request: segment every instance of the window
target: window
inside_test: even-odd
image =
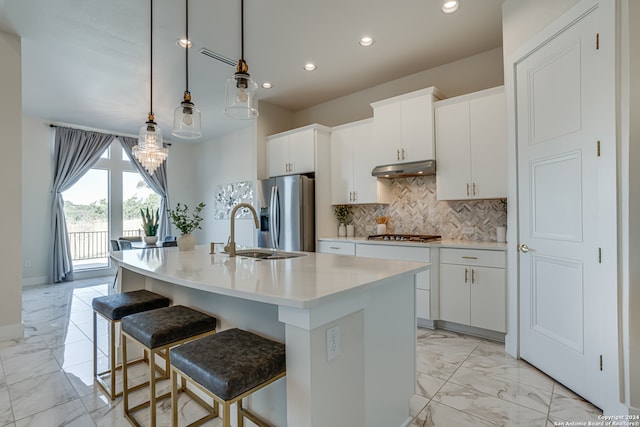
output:
[[[140,208],[148,208],[154,211],[160,207],[160,196],[148,187],[141,175],[135,170],[117,139],[116,139],[89,172],[82,177],[72,188],[63,193],[65,204],[65,216],[67,224],[74,270],[109,267],[109,240],[125,236],[144,235],[141,225]]]

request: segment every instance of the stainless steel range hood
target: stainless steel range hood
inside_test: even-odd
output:
[[[425,161],[421,161],[377,166],[372,170],[372,176],[383,178],[393,178],[408,177],[434,175],[436,172],[435,160],[426,160]]]

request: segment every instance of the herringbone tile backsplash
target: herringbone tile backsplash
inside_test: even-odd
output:
[[[350,223],[354,224],[356,236],[365,237],[376,233],[376,216],[389,216],[387,227],[387,233],[424,234],[438,234],[447,239],[460,239],[484,241],[496,241],[496,226],[506,226],[506,213],[500,200],[446,201],[438,201],[436,197],[436,176],[398,178],[391,180],[392,202],[388,205],[353,205]],[[463,234],[464,227],[474,227],[474,234]]]

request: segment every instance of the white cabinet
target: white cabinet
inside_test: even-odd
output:
[[[409,261],[428,262],[432,261],[431,252],[431,248],[414,246],[403,246],[357,243],[356,246],[356,256]],[[418,273],[415,278],[416,292],[416,315],[418,319],[428,320],[434,318],[437,311],[437,298],[435,302],[435,310],[432,310],[431,279],[432,270],[430,266],[428,270]]]
[[[440,302],[440,319],[443,320],[499,332],[506,332],[506,304],[505,253],[501,251],[441,248],[440,253],[440,276],[439,280]]]
[[[368,119],[333,128],[331,135],[331,161],[332,177],[331,188],[332,204],[350,204],[357,203],[361,204],[384,203],[390,203],[390,180],[379,180],[371,175],[371,170],[376,166],[375,159],[375,151],[371,146],[373,131],[373,121]]]
[[[507,198],[507,149],[506,104],[503,86],[458,97],[440,101],[435,104],[436,140],[437,199],[442,200]]]
[[[328,134],[329,129],[318,125],[313,125],[267,137],[267,156],[268,176],[277,176],[293,174],[302,174],[316,171],[316,152],[318,140],[318,133],[321,132]]]
[[[442,97],[436,88],[432,87],[372,103],[371,104],[374,110],[374,125],[373,144],[375,148],[376,165],[409,162],[435,159],[433,103]]]
[[[323,240],[319,242],[318,248],[318,252],[323,253],[343,255],[355,255],[356,251],[354,242],[334,241]]]

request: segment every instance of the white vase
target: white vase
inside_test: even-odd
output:
[[[349,237],[354,237],[355,235],[355,228],[353,224],[347,224],[346,227],[346,236]]]
[[[344,223],[340,223],[338,229],[338,236],[341,237],[345,237],[346,235],[346,228]]]
[[[180,236],[177,240],[177,244],[180,251],[193,251],[195,246],[195,239],[193,235],[189,233],[190,234],[184,234]]]
[[[144,236],[144,240],[146,244],[147,245],[152,246],[156,244],[158,239],[158,236],[156,235],[154,236]]]

